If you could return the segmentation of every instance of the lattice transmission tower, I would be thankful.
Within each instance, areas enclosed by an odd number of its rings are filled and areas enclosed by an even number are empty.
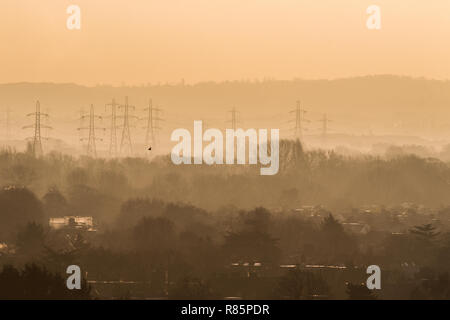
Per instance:
[[[235,109],[237,108],[231,108],[233,109],[229,111],[231,114],[231,119],[227,122],[230,122],[233,130],[237,130],[237,125],[239,122],[238,117],[239,113],[240,112]]]
[[[323,139],[326,139],[328,134],[328,123],[332,121],[332,120],[329,119],[326,113],[324,115],[323,113],[322,119],[318,121],[321,122],[322,122],[322,135]]]
[[[85,127],[81,127],[77,129],[80,130],[89,130],[88,138],[81,138],[81,141],[88,141],[87,146],[86,152],[89,157],[91,157],[95,158],[97,155],[96,142],[97,140],[102,141],[102,139],[96,137],[96,130],[105,130],[105,128],[96,128],[95,123],[95,119],[102,119],[102,117],[94,114],[94,107],[92,103],[90,106],[90,110],[89,115],[84,115],[80,118],[82,119],[89,118],[89,126]]]
[[[124,123],[123,121],[122,136],[121,135],[120,153],[121,155],[125,155],[132,156],[133,154],[132,142],[131,138],[130,129],[130,118],[135,118],[134,116],[130,116],[129,111],[131,109],[135,110],[135,106],[129,105],[128,101],[128,97],[125,97],[125,101],[124,105],[121,105],[118,107],[124,110],[123,117]]]
[[[118,105],[115,100],[114,98],[110,104],[106,104],[106,107],[111,107],[111,116],[110,129],[109,156],[113,157],[117,157],[118,156],[117,135],[117,109]]]
[[[311,122],[309,120],[304,117],[307,112],[308,111],[302,108],[301,109],[301,105],[300,101],[296,101],[296,109],[289,112],[295,114],[295,118],[289,122],[295,122],[294,133],[294,137],[302,142],[303,142],[303,132],[305,129],[303,125],[303,123],[307,122]]]
[[[153,147],[157,145],[158,141],[158,131],[162,129],[159,125],[159,122],[164,120],[158,116],[162,110],[163,109],[156,108],[153,106],[152,99],[149,99],[149,103],[148,108],[145,108],[144,111],[148,111],[148,115],[146,119],[147,121],[147,126],[145,127],[146,131],[145,142],[146,146],[149,146],[153,148]]]
[[[38,157],[42,156],[43,154],[42,142],[41,131],[42,128],[46,128],[51,129],[51,127],[46,125],[41,124],[41,118],[44,117],[49,117],[49,115],[45,113],[41,113],[40,110],[40,103],[38,99],[36,102],[35,112],[27,114],[27,116],[34,116],[35,119],[34,124],[25,126],[24,125],[23,129],[32,128],[34,128],[34,137],[31,139],[33,140],[32,147],[32,151],[35,156]]]

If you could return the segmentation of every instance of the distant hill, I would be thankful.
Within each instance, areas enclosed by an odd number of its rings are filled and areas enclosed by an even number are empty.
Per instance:
[[[50,134],[55,134],[62,139],[77,139],[76,129],[80,124],[79,119],[81,107],[86,111],[91,103],[96,106],[96,113],[108,115],[104,105],[114,98],[121,104],[127,94],[131,104],[136,106],[135,115],[143,119],[146,115],[143,109],[147,107],[148,101],[152,97],[155,106],[165,109],[162,116],[165,120],[163,127],[168,131],[163,134],[167,136],[172,128],[181,127],[192,128],[193,119],[204,119],[208,126],[223,128],[229,118],[228,110],[235,106],[240,112],[241,127],[270,127],[282,129],[282,133],[287,136],[292,125],[287,121],[291,118],[288,111],[295,108],[295,101],[299,100],[308,111],[307,116],[311,121],[308,125],[310,134],[320,133],[321,124],[319,120],[324,112],[333,120],[329,125],[331,133],[362,134],[395,134],[439,137],[450,133],[450,81],[442,81],[385,75],[332,80],[304,80],[245,82],[200,83],[193,85],[157,85],[141,87],[119,87],[105,86],[87,87],[73,84],[29,83],[0,84],[0,108],[10,106],[12,123],[17,128],[30,123],[31,119],[26,119],[25,114],[34,111],[35,100],[39,99],[44,113],[47,109],[52,115],[51,125],[55,128]],[[145,121],[136,122],[136,134],[142,138]],[[105,127],[109,126],[109,120],[105,118],[101,125]],[[22,130],[17,130],[18,136],[25,135]]]

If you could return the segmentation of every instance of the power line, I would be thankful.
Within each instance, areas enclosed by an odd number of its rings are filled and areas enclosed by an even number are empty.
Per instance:
[[[318,121],[322,122],[322,136],[325,137],[327,136],[328,130],[328,123],[332,121],[333,120],[328,119],[328,117],[326,113],[324,113],[321,120]]]
[[[124,105],[120,105],[119,108],[123,108],[124,109],[123,120],[124,118],[122,133],[120,148],[120,152],[122,155],[125,154],[132,156],[133,152],[131,138],[129,120],[130,116],[129,114],[129,110],[130,108],[134,110],[135,107],[128,104],[128,96],[126,96],[125,99],[125,103]],[[127,149],[124,154],[125,147]]]
[[[47,128],[51,129],[51,127],[44,125],[41,124],[41,117],[48,117],[49,115],[45,113],[41,113],[40,110],[40,104],[39,100],[37,100],[36,105],[36,112],[27,114],[27,116],[33,116],[35,117],[35,121],[33,125],[24,126],[23,129],[32,128],[34,128],[34,133],[32,149],[34,156],[39,157],[43,155],[43,151],[41,139],[41,128]]]
[[[328,123],[333,121],[329,119],[326,113],[324,113],[321,120],[318,121],[321,122],[322,122],[322,135],[323,143],[325,144],[327,143],[328,127]]]
[[[112,99],[112,101],[110,104],[106,104],[105,107],[111,106],[111,113],[110,134],[109,155],[112,157],[117,157],[118,153],[117,142],[117,117],[116,113],[118,105],[116,104],[115,99]]]
[[[82,119],[89,117],[89,126],[87,127],[81,127],[77,129],[80,130],[89,129],[89,134],[87,139],[85,138],[81,138],[82,142],[84,140],[88,140],[87,149],[87,155],[95,158],[97,155],[96,144],[96,140],[101,140],[99,141],[103,140],[99,138],[96,138],[95,134],[96,130],[106,130],[103,128],[96,128],[95,125],[95,119],[103,119],[99,116],[95,115],[94,111],[94,107],[92,103],[90,106],[90,111],[89,116],[85,115],[82,116]]]
[[[158,131],[162,129],[159,126],[159,121],[163,121],[164,120],[157,115],[162,111],[162,109],[156,108],[153,105],[152,99],[149,99],[149,103],[148,108],[145,108],[144,111],[148,111],[148,115],[146,119],[147,121],[145,141],[146,146],[155,146],[157,143]]]
[[[226,122],[231,122],[232,129],[235,131],[237,130],[238,118],[239,111],[235,110],[237,109],[233,107],[232,110],[228,111],[231,113],[231,120]]]
[[[292,110],[288,113],[295,113],[295,117],[294,120],[290,120],[289,122],[295,122],[294,133],[295,138],[300,140],[301,142],[303,139],[303,130],[305,130],[303,126],[304,121],[305,122],[310,122],[309,120],[305,118],[305,114],[307,113],[307,110],[301,108],[301,104],[299,100],[296,103],[296,110]]]

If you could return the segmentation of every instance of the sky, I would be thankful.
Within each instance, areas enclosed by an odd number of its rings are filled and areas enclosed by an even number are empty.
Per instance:
[[[269,79],[327,79],[379,74],[390,74],[450,80],[450,1],[392,0],[212,0],[0,0],[0,83],[23,82],[68,82],[91,86],[99,84],[132,85],[185,82],[189,84],[206,81]],[[66,28],[67,8],[72,3],[81,8],[81,30],[70,30]],[[370,30],[366,27],[367,9],[371,5],[378,5],[381,10],[381,30]]]

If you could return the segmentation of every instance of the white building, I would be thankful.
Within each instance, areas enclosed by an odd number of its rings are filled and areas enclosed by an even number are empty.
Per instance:
[[[92,217],[72,216],[67,216],[63,217],[49,218],[49,226],[53,229],[69,228],[78,229],[83,229],[89,231],[95,231]]]

